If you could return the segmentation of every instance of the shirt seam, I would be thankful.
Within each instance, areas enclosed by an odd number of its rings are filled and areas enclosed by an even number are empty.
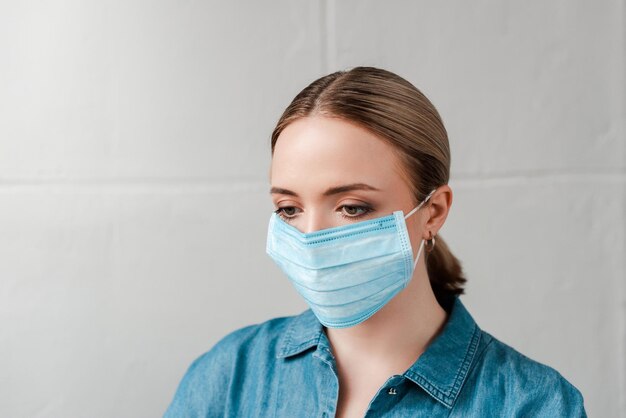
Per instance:
[[[455,382],[453,385],[453,390],[454,394],[452,397],[451,406],[453,406],[457,398],[463,384],[469,372],[470,367],[471,367],[480,341],[482,336],[479,327],[475,324],[471,342],[466,351],[466,355],[463,363],[457,372],[457,376],[455,378]]]
[[[294,332],[294,323],[290,324],[289,328],[284,338],[281,350],[277,356],[277,358],[283,357],[287,355],[289,346],[290,346],[293,332]]]

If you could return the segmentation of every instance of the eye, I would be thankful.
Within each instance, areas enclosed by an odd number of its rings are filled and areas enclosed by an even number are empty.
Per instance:
[[[368,214],[373,209],[367,206],[349,205],[345,205],[341,207],[341,215],[345,218],[354,219],[359,218]]]
[[[275,214],[276,213],[282,218],[286,220],[294,218],[300,210],[300,209],[297,208],[292,206],[288,206],[284,207],[281,207],[275,210]]]

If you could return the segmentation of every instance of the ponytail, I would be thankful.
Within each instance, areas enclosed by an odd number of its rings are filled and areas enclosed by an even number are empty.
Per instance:
[[[429,276],[432,289],[439,304],[443,306],[447,305],[452,297],[460,295],[464,293],[463,285],[466,281],[459,259],[453,255],[446,243],[440,235],[437,234],[434,247],[429,253],[427,250],[425,259],[427,271]]]

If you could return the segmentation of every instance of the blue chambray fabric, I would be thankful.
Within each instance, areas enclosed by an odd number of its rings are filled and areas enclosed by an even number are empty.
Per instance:
[[[364,417],[586,417],[581,393],[555,370],[526,357],[479,328],[458,297],[454,298],[447,309],[449,316],[444,328],[412,366],[401,375],[390,376],[371,401]],[[209,351],[194,361],[183,378],[164,417],[331,417],[335,415],[338,393],[336,365],[323,327],[310,309],[299,315],[272,319],[263,323],[242,328],[225,336]]]

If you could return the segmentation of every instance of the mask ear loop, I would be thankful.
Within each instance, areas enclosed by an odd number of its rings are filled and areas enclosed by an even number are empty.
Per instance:
[[[404,218],[405,219],[412,215],[420,209],[430,198],[434,193],[437,189],[433,189],[421,203],[416,207],[409,212]],[[414,262],[413,269],[414,270],[419,260],[419,257],[423,249],[424,244],[424,240],[422,239],[420,243],[420,245],[416,258]]]
[[[418,252],[413,266],[413,270],[415,270],[415,268],[419,260],[420,255],[422,251],[424,245],[424,241],[422,238]]]
[[[406,219],[412,215],[420,209],[422,205],[426,203],[430,198],[436,190],[437,189],[433,189],[421,203],[416,207],[406,214],[404,218]]]

